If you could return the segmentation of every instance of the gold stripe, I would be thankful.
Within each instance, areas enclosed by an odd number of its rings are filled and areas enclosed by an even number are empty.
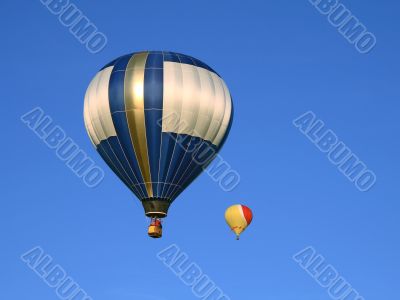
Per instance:
[[[149,197],[153,197],[153,191],[151,181],[150,167],[148,154],[145,122],[144,103],[144,80],[145,64],[147,59],[148,53],[139,53],[132,57],[129,62],[125,73],[124,88],[125,108],[131,139],[142,175],[145,182],[146,189]]]

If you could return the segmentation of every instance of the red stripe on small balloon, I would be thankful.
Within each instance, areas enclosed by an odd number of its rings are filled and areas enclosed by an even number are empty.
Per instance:
[[[241,206],[243,213],[244,216],[248,225],[251,223],[253,217],[252,212],[247,206],[241,205]]]

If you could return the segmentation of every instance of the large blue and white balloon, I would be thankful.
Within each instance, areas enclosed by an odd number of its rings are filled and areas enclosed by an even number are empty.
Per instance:
[[[165,217],[171,202],[200,174],[207,163],[211,161],[222,146],[231,126],[233,114],[232,100],[228,88],[220,76],[211,68],[197,59],[183,54],[161,51],[144,51],[123,56],[108,64],[99,71],[90,84],[85,97],[84,118],[87,131],[92,142],[104,160],[115,173],[142,202],[147,216],[154,217]]]

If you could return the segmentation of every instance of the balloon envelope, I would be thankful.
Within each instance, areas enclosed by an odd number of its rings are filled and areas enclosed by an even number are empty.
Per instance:
[[[163,51],[144,51],[119,57],[102,68],[96,75],[88,87],[85,98],[84,111],[85,126],[92,142],[106,163],[134,194],[142,201],[147,216],[154,217],[165,217],[171,202],[201,173],[203,169],[215,156],[222,146],[231,126],[233,115],[232,101],[228,88],[220,76],[211,68],[199,60],[186,55]]]
[[[233,231],[234,231],[238,239],[239,236],[247,227],[251,223],[253,216],[251,209],[246,206],[240,204],[236,204],[236,205],[231,206],[226,210],[225,215],[225,219],[228,225],[231,229]]]

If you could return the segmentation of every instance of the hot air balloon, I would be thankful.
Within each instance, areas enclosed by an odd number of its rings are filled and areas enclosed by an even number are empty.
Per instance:
[[[182,54],[163,51],[143,51],[119,57],[106,65],[99,71],[91,82],[86,92],[84,106],[84,121],[89,136],[97,151],[112,170],[142,203],[146,216],[151,218],[148,234],[152,237],[161,237],[162,233],[161,219],[167,216],[170,205],[213,159],[221,148],[230,130],[233,116],[233,107],[229,90],[219,74],[198,59]]]
[[[251,223],[253,216],[251,209],[244,205],[238,204],[231,206],[225,211],[225,219],[228,225],[231,229],[231,230],[235,232],[236,236],[237,241],[238,240],[240,235],[247,227]]]

